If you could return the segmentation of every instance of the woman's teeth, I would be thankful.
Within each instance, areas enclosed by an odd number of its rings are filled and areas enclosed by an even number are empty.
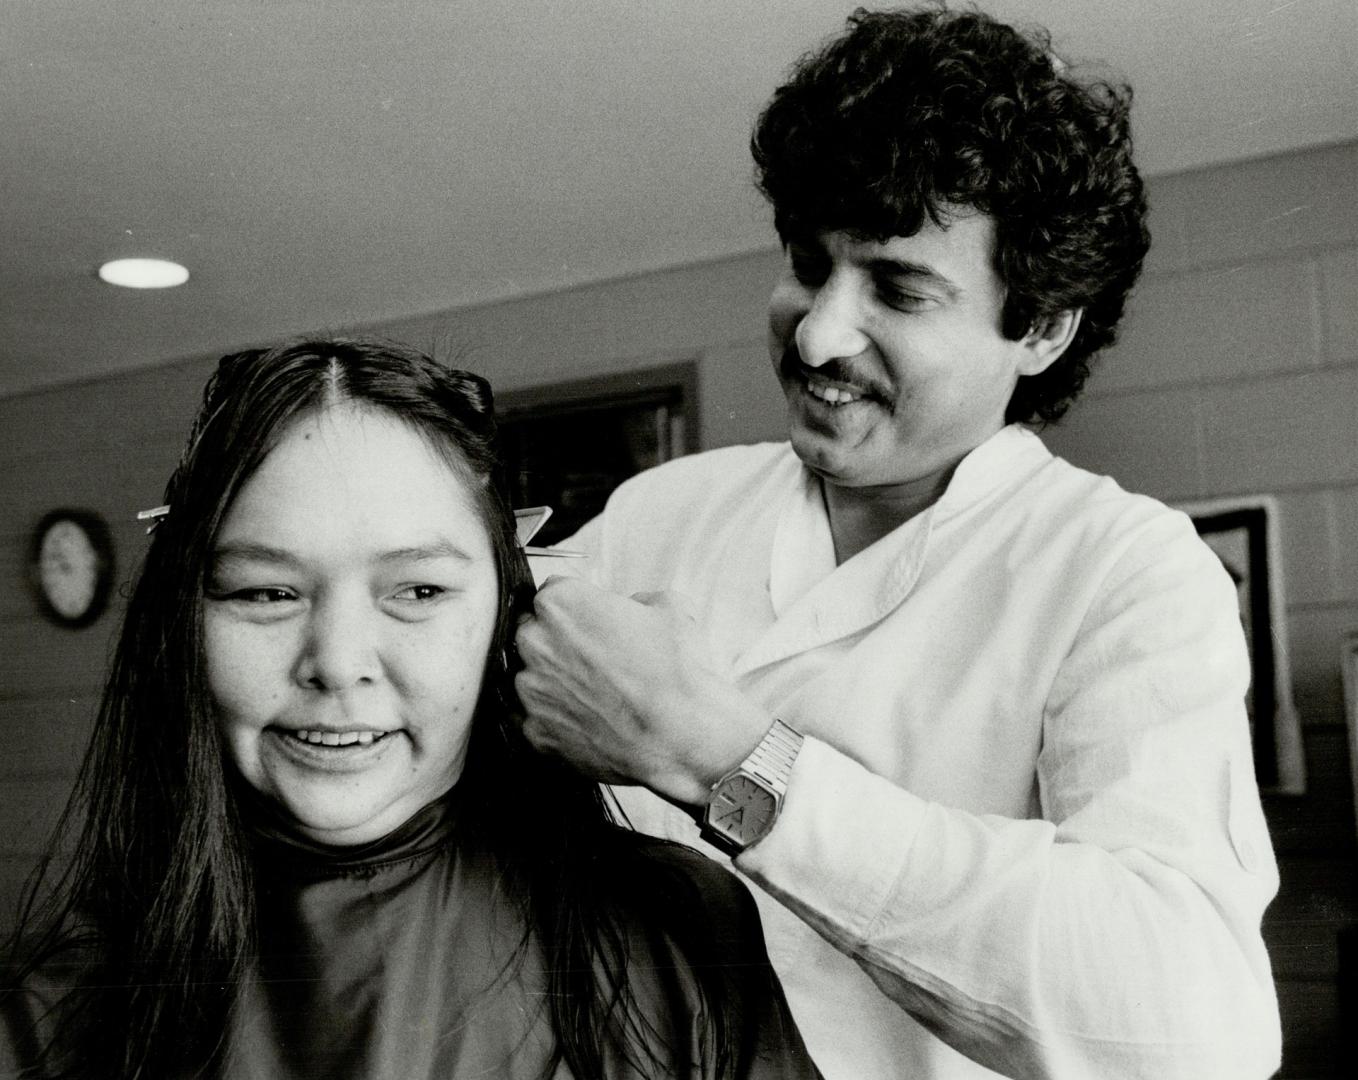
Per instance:
[[[289,733],[295,738],[315,745],[342,746],[357,744],[366,746],[385,736],[387,732],[377,731],[326,732],[303,730],[296,730]]]
[[[807,389],[810,394],[818,399],[830,404],[837,405],[862,399],[862,394],[853,392],[823,383],[813,379],[809,379],[806,384]]]

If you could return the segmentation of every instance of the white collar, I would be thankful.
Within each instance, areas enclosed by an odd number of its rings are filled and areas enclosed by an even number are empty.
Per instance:
[[[1021,475],[1031,473],[1051,459],[1051,453],[1032,431],[1019,425],[1008,425],[968,453],[959,463],[942,497],[934,504],[837,567],[828,515],[819,478],[802,466],[801,481],[788,493],[776,524],[769,571],[770,594],[775,613],[781,617],[794,603],[839,570],[850,566],[853,579],[866,572],[871,576],[888,571],[894,580],[903,575],[911,584],[918,572],[933,526],[962,512]]]

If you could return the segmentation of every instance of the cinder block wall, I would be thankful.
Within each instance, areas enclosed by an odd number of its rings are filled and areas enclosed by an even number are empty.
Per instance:
[[[1302,725],[1309,785],[1305,796],[1268,796],[1266,808],[1281,866],[1282,888],[1265,921],[1287,1033],[1283,1076],[1358,1076],[1352,1044],[1358,1014],[1352,941],[1358,914],[1354,806],[1339,668],[1341,638],[1358,627],[1358,144],[1158,179],[1151,184],[1154,246],[1121,343],[1107,357],[1067,421],[1044,436],[1052,448],[1077,463],[1113,475],[1125,486],[1173,502],[1252,493],[1275,495],[1279,505],[1283,577],[1294,695]],[[1341,934],[1348,954],[1341,974]]]
[[[1307,795],[1269,798],[1267,808],[1283,867],[1284,887],[1266,922],[1287,1024],[1285,1076],[1342,1076],[1340,932],[1358,923],[1354,817],[1338,669],[1339,639],[1358,616],[1358,143],[1154,180],[1151,185],[1155,247],[1121,344],[1107,357],[1069,421],[1046,435],[1053,448],[1080,464],[1113,474],[1127,487],[1173,501],[1237,494],[1272,493],[1279,498],[1294,690],[1304,726],[1310,786]],[[121,603],[88,631],[63,632],[41,621],[22,582],[31,528],[56,505],[88,506],[111,521],[123,578],[138,561],[145,537],[131,515],[157,503],[211,361],[198,357],[162,368],[0,400],[0,572],[8,583],[0,596],[0,911],[0,928],[8,926],[17,890],[70,788]],[[765,356],[763,309],[779,258],[766,252],[378,327],[381,332],[455,356],[505,390],[692,359],[699,366],[701,443],[708,446],[779,437],[783,408]]]

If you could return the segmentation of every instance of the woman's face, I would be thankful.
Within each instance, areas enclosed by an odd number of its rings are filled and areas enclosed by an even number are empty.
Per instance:
[[[461,771],[500,599],[491,541],[461,478],[415,430],[385,412],[343,403],[296,421],[235,498],[216,538],[204,604],[208,676],[228,754],[246,781],[285,812],[306,836],[335,845],[362,844],[388,833],[453,785]]]

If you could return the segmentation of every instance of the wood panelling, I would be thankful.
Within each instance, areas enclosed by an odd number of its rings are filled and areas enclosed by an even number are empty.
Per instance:
[[[34,858],[42,852],[70,795],[72,784],[72,777],[55,776],[29,779],[8,778],[4,782],[6,828],[0,831],[0,856]]]
[[[97,704],[97,697],[92,692],[74,697],[56,696],[27,699],[0,699],[0,710],[6,742],[12,746],[17,738],[25,743],[24,754],[7,753],[0,756],[0,786],[14,779],[73,776],[87,745]]]

